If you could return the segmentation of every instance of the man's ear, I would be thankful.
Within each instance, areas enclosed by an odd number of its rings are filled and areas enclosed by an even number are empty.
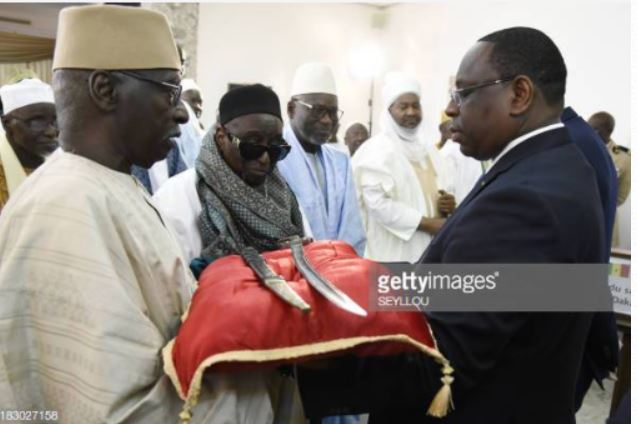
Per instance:
[[[9,140],[13,141],[14,137],[13,133],[15,128],[16,121],[12,116],[8,115],[5,115],[0,117],[0,121],[2,122],[2,127],[4,128],[6,139]]]
[[[524,75],[516,77],[511,83],[511,86],[513,90],[513,96],[510,103],[512,116],[518,116],[527,112],[531,105],[536,95],[536,87],[530,78]]]
[[[221,150],[223,137],[225,136],[225,132],[222,126],[218,124],[217,123],[215,130],[214,136],[214,140],[218,148]]]
[[[1,116],[0,117],[0,121],[4,130],[6,134],[9,134],[10,130],[10,127],[9,122],[11,119],[9,116],[5,115]]]
[[[102,70],[95,70],[90,75],[88,79],[89,91],[89,95],[98,108],[104,111],[110,112],[116,109],[117,104],[118,94],[116,84],[113,76],[109,72]]]
[[[293,100],[290,100],[287,104],[287,110],[288,118],[293,119],[294,117],[295,110],[296,104]]]

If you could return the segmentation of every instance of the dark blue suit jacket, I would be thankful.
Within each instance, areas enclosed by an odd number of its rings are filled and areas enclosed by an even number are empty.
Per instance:
[[[584,155],[595,171],[595,175],[604,213],[605,225],[605,233],[607,240],[607,247],[609,257],[612,238],[612,234],[617,205],[618,178],[615,166],[601,138],[590,125],[579,116],[570,106],[564,109],[561,119],[568,131],[570,136],[574,143]]]
[[[517,424],[574,424],[574,390],[592,314],[586,313],[442,313],[428,313],[430,323],[440,348],[455,369],[455,381],[452,387],[456,410],[442,420],[427,418],[424,411],[441,383],[439,365],[419,355],[358,361],[329,372],[299,374],[301,393],[311,415],[326,412],[370,411],[370,424],[426,423]],[[422,259],[423,263],[599,263],[605,261],[604,218],[592,168],[570,138],[566,129],[560,128],[536,136],[515,147],[497,162],[469,194],[433,240]],[[312,405],[313,393],[322,398],[317,405]]]
[[[595,171],[596,179],[605,219],[606,257],[610,256],[613,226],[615,218],[617,201],[618,179],[614,164],[600,136],[572,108],[568,107],[563,112],[561,119],[567,129],[572,140],[584,155]],[[614,312],[595,313],[587,342],[585,355],[576,390],[575,405],[578,410],[593,378],[601,385],[604,378],[617,367],[619,358],[617,328]]]
[[[422,261],[429,263],[604,263],[607,257],[605,222],[594,171],[579,149],[572,142],[566,129],[557,129],[536,136],[513,149],[496,163],[432,242]],[[430,322],[443,352],[456,364],[458,415],[454,422],[469,422],[472,413],[481,417],[480,422],[574,423],[574,388],[592,315],[582,313],[476,314],[430,313]]]

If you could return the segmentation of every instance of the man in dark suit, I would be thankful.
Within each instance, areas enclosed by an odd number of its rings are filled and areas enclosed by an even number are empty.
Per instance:
[[[462,153],[479,160],[493,159],[493,164],[438,233],[421,259],[422,263],[598,263],[606,262],[603,212],[593,169],[572,141],[560,120],[567,72],[562,56],[553,42],[542,32],[529,28],[510,28],[482,37],[462,59],[446,112],[452,119],[451,129],[453,141],[459,143]],[[543,313],[457,313],[431,312],[428,317],[440,350],[455,368],[452,388],[455,410],[442,420],[425,417],[426,406],[439,386],[440,373],[438,365],[421,356],[365,360],[330,370],[300,375],[301,393],[309,401],[306,410],[318,415],[320,409],[370,411],[370,424],[426,423],[430,422],[485,424],[563,424],[574,423],[574,390],[592,314],[567,312]],[[347,382],[348,390],[331,390],[329,380],[338,376]],[[310,395],[324,393],[315,409]]]
[[[566,107],[561,115],[561,119],[574,143],[584,155],[595,171],[595,175],[604,214],[605,225],[606,249],[605,257],[607,262],[610,257],[610,252],[616,209],[616,202],[618,190],[618,180],[615,166],[600,135],[570,107]],[[615,370],[619,360],[617,327],[614,312],[599,312],[594,314],[587,342],[581,369],[577,381],[575,396],[575,410],[578,411],[593,379],[603,388],[603,379],[608,377],[609,373]]]

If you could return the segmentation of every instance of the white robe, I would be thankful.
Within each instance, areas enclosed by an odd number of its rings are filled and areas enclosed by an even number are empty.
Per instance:
[[[479,178],[483,175],[483,171],[481,162],[473,158],[463,155],[458,144],[450,140],[448,140],[440,151],[440,154],[447,163],[447,167],[455,189],[455,199],[458,206],[466,196],[472,189],[477,182]]]
[[[405,261],[413,263],[419,259],[431,240],[430,235],[417,229],[422,217],[434,217],[436,205],[428,203],[422,191],[421,185],[411,164],[393,140],[382,132],[364,143],[352,158],[352,165],[368,242],[364,256],[377,261]],[[444,164],[433,148],[427,151],[437,175],[437,186],[441,189],[453,191]]]
[[[18,410],[57,411],[59,422],[67,424],[108,423],[154,423],[177,422],[183,404],[162,368],[161,349],[174,337],[195,286],[195,282],[171,234],[164,226],[159,212],[153,208],[143,188],[129,175],[111,170],[85,158],[58,150],[53,156],[27,179],[12,196],[0,217],[0,381],[0,410]],[[193,423],[272,422],[273,409],[262,379],[248,373],[229,379],[208,376],[197,407],[193,411]]]
[[[202,242],[198,224],[198,219],[203,209],[196,188],[196,172],[194,168],[183,172],[169,179],[153,197],[153,201],[162,213],[168,225],[174,233],[184,256],[188,262],[195,258],[200,256],[202,249]],[[301,210],[305,235],[312,238],[312,233],[303,211]]]

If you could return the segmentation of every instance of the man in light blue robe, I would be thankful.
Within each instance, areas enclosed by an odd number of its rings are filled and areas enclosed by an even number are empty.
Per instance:
[[[288,104],[287,109],[290,122],[285,125],[283,133],[284,138],[292,147],[290,154],[282,161],[278,163],[279,170],[295,194],[306,217],[316,240],[328,239],[344,241],[352,245],[359,255],[363,254],[366,240],[356,195],[351,166],[347,154],[323,146],[335,131],[342,112],[338,110],[338,102],[333,74],[327,65],[319,63],[307,63],[298,68],[292,84],[292,97]]]
[[[202,107],[203,103],[200,89],[193,79],[184,79],[181,84],[182,88],[181,102],[188,112],[188,122],[180,125],[180,131],[181,135],[175,140],[179,148],[179,152],[187,168],[193,168],[197,157],[201,148],[203,136],[205,132],[199,120],[202,113]]]

